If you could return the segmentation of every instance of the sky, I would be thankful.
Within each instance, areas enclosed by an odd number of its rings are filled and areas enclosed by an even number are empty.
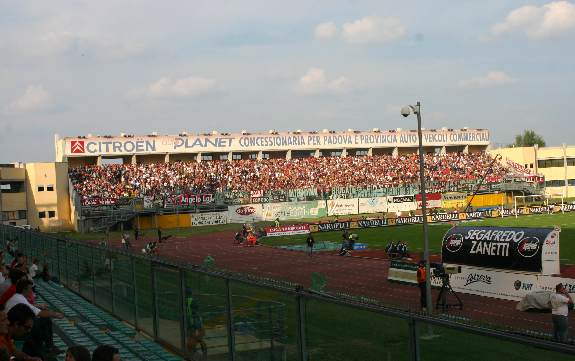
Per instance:
[[[416,128],[415,117],[402,118],[400,107],[422,101],[423,128],[488,128],[495,147],[509,144],[526,128],[542,135],[549,145],[574,144],[575,72],[575,1],[471,0],[448,1],[326,0],[164,0],[50,0],[0,0],[0,162],[55,161],[54,136],[161,133],[166,134],[209,132],[316,130]]]

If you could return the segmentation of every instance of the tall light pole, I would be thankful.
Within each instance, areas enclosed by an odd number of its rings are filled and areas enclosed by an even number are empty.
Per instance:
[[[424,163],[424,153],[422,141],[421,116],[421,105],[419,101],[414,105],[410,105],[406,106],[401,109],[401,114],[405,117],[409,116],[412,112],[416,114],[418,126],[418,135],[419,163],[420,189],[422,204],[423,236],[424,240],[424,254],[426,274],[426,309],[428,314],[432,313],[431,287],[430,278],[429,244],[428,235],[427,208],[426,201],[427,201],[425,184]]]

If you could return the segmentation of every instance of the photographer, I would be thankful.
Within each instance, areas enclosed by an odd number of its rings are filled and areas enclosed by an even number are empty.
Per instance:
[[[567,342],[568,336],[568,317],[569,305],[573,305],[573,300],[564,286],[560,283],[556,285],[556,293],[552,294],[550,300],[552,311],[553,335],[556,342]]]
[[[419,263],[417,271],[417,280],[418,286],[420,290],[420,301],[421,307],[423,311],[426,311],[426,270],[425,261],[421,260]]]

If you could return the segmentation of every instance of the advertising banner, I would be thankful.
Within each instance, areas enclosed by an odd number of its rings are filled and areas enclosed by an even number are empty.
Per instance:
[[[443,262],[461,265],[477,266],[481,267],[536,272],[542,272],[542,251],[545,240],[554,229],[542,228],[481,227],[452,227],[443,238],[442,253]]]
[[[213,194],[181,194],[172,198],[172,203],[176,205],[185,205],[206,204],[213,203]]]
[[[427,208],[441,208],[442,206],[442,194],[440,193],[426,193],[426,204]],[[420,194],[416,194],[417,207],[420,209],[422,208],[422,195]]]
[[[321,223],[317,224],[318,231],[323,232],[337,231],[352,228],[352,223],[356,223],[355,222],[351,222],[347,221],[348,222],[339,222]]]
[[[442,195],[441,203],[441,207],[447,209],[454,208],[452,209],[462,208],[466,206],[467,200],[467,195],[464,193],[446,193]]]
[[[358,213],[358,201],[357,197],[352,199],[336,199],[328,200],[327,203],[328,215],[349,215]]]
[[[325,201],[309,201],[305,202],[299,202],[269,203],[263,205],[263,220],[274,220],[277,218],[284,220],[308,218],[324,217],[327,215],[327,211]]]
[[[368,219],[358,220],[357,223],[359,228],[370,228],[383,227],[387,225],[387,219],[383,218],[381,219]]]
[[[359,203],[358,210],[360,214],[365,213],[370,213],[387,212],[387,197],[374,197],[372,198],[360,198]]]
[[[415,211],[417,208],[417,203],[415,199],[415,196],[411,195],[404,195],[402,196],[395,196],[387,197],[387,205],[388,207],[387,212],[394,212],[392,213],[402,212]]]
[[[310,229],[308,224],[300,224],[296,225],[285,225],[278,227],[267,227],[265,230],[267,236],[286,236],[310,233]]]
[[[228,223],[250,223],[259,221],[263,220],[263,209],[262,204],[248,204],[246,205],[240,205],[228,206]]]
[[[455,212],[450,212],[452,213],[436,213],[431,215],[431,222],[444,222],[455,221],[459,220],[459,213]]]
[[[228,212],[209,212],[205,213],[190,213],[192,227],[196,226],[217,225],[222,224],[226,224],[228,219]]]

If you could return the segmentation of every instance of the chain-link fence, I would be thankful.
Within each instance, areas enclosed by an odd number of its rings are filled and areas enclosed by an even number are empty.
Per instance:
[[[305,290],[299,285],[266,279],[260,279],[200,265],[177,263],[75,241],[54,238],[49,235],[8,226],[0,226],[0,241],[4,247],[9,241],[12,248],[46,263],[51,275],[65,286],[173,350],[191,359],[216,360],[301,360],[363,360],[482,360],[517,359],[528,360],[572,360],[575,350],[573,346],[471,325],[460,324],[443,318],[425,316],[387,307],[365,300],[329,295],[317,290]]]

